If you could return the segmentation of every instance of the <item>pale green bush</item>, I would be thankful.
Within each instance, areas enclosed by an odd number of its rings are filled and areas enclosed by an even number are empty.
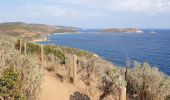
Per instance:
[[[112,63],[106,61],[100,58],[89,58],[89,59],[81,57],[78,57],[78,74],[80,75],[80,79],[85,83],[85,85],[89,87],[89,90],[88,90],[93,97],[95,93],[96,98],[101,100],[104,99],[109,99],[106,97],[111,96],[111,99],[114,99],[119,93],[119,88],[122,86],[126,86],[126,82],[124,78],[121,74],[119,69],[115,67]]]
[[[117,69],[112,68],[111,70],[107,70],[105,73],[105,74],[102,78],[102,85],[101,83],[100,88],[103,92],[101,95],[99,100],[102,100],[107,96],[111,94],[113,95],[114,94],[118,93],[120,88],[123,86],[126,86],[126,82],[124,78],[123,76],[122,78],[122,76]]]
[[[134,68],[129,69],[127,75],[127,84],[128,82],[127,88],[129,95],[135,99],[142,100],[165,100],[168,95],[170,95],[170,77],[165,75],[164,73],[160,72],[158,68],[154,67],[151,67],[149,64],[145,63],[138,63],[136,62],[133,64]]]
[[[8,41],[9,38],[5,40],[3,39],[0,40],[0,45],[3,49],[4,47],[4,52],[0,52],[0,66],[2,70],[2,71],[10,66],[14,66],[14,67],[18,72],[22,74],[22,80],[20,81],[23,81],[23,89],[24,93],[23,93],[27,99],[32,100],[36,99],[37,96],[39,92],[40,88],[41,80],[42,80],[43,70],[39,63],[38,63],[37,59],[36,59],[31,55],[25,55],[21,54],[16,50],[14,46],[14,42],[10,42],[11,40]]]
[[[47,68],[45,68],[49,71],[53,71],[57,70],[58,66],[60,63],[60,59],[53,54],[48,54],[46,57],[47,64]]]

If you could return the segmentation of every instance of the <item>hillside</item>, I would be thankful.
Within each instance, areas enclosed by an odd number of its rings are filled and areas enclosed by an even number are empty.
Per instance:
[[[143,33],[143,31],[137,28],[121,28],[123,29],[119,28],[111,28],[107,29],[104,29],[100,32],[113,33]]]
[[[0,34],[4,34],[12,36],[16,36],[22,38],[28,38],[26,39],[36,38],[42,36],[48,35],[53,33],[57,33],[72,32],[77,32],[78,30],[78,28],[72,27],[60,26],[56,26],[41,24],[31,24],[20,22],[8,22],[4,23],[0,23]]]
[[[19,98],[27,98],[25,100],[36,100],[40,94],[40,100],[44,100],[46,98],[52,100],[56,100],[58,97],[62,100],[68,100],[69,97],[72,100],[98,100],[103,93],[103,90],[99,87],[106,88],[102,82],[103,81],[102,77],[107,76],[105,71],[115,69],[114,73],[116,78],[118,77],[121,82],[116,83],[112,83],[112,86],[115,87],[115,85],[124,86],[124,81],[123,77],[117,68],[109,62],[102,59],[94,56],[85,51],[80,50],[78,49],[55,46],[49,46],[51,45],[44,46],[44,62],[41,58],[41,45],[37,44],[23,40],[21,50],[20,49],[20,41],[16,41],[18,39],[7,36],[2,36],[0,39],[0,93],[0,97],[5,98],[18,98],[17,94],[12,94],[7,91],[17,91],[20,97]],[[73,85],[72,78],[72,56],[77,54],[77,83]],[[22,89],[8,88],[8,84],[4,83],[3,79],[13,86],[22,87]],[[117,98],[117,94],[113,95],[106,94],[108,95],[104,98]],[[15,75],[16,80],[12,78],[10,74]],[[77,98],[90,98],[88,99],[75,99]],[[26,43],[26,49],[24,49],[24,43]],[[114,93],[118,93],[117,88]],[[19,82],[23,82],[23,84],[19,84]],[[13,85],[13,81],[16,83]],[[8,89],[6,92],[6,87]],[[26,50],[26,53],[23,52]],[[114,79],[115,81],[118,79]]]
[[[0,39],[0,96],[6,100],[11,100],[19,98],[19,100],[37,100],[38,96],[40,99],[38,100],[47,100],[45,99],[54,100],[59,99],[64,100],[68,100],[68,98],[71,100],[118,100],[120,95],[122,94],[122,87],[127,87],[127,100],[165,100],[170,94],[170,77],[159,71],[157,68],[153,67],[146,63],[130,62],[129,69],[120,68],[109,62],[86,51],[80,50],[79,49],[48,45],[44,45],[42,51],[42,47],[38,44],[22,40],[22,42],[13,37],[5,36],[1,36]],[[77,75],[76,84],[73,84],[73,55],[77,55]],[[20,42],[21,44],[22,47],[20,47]],[[124,98],[120,100],[125,100]]]

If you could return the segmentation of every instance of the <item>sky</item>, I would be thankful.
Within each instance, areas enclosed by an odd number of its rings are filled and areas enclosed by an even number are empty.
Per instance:
[[[43,24],[56,25],[73,26],[83,28],[123,28],[127,27],[150,28],[169,28],[170,30],[170,0],[0,0],[0,22],[14,22],[39,23]]]

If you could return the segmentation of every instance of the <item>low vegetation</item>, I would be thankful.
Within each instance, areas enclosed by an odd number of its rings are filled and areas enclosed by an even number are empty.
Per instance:
[[[0,79],[0,90],[1,96],[5,99],[11,99],[16,100],[16,99],[20,100],[24,100],[25,98],[24,93],[22,89],[22,84],[23,84],[21,75],[20,74],[17,70],[13,69],[15,68],[11,66],[7,68],[6,68],[2,74],[2,77]]]
[[[55,73],[56,77],[58,76],[64,82],[71,82],[73,60],[72,56],[77,54],[78,58],[77,65],[78,63],[77,69],[78,81],[76,86],[79,90],[69,97],[71,98],[69,99],[76,100],[79,98],[90,100],[90,99],[95,100],[108,100],[119,99],[119,95],[120,95],[119,91],[121,87],[127,87],[128,100],[165,100],[170,94],[170,78],[156,68],[151,66],[147,63],[143,63],[133,62],[125,72],[125,68],[120,68],[105,60],[99,57],[95,57],[92,53],[78,49],[72,48],[49,45],[44,45],[44,61],[45,65],[41,66],[42,64],[40,60],[41,50],[41,45],[37,44],[31,42],[23,41],[22,48],[22,52],[19,52],[20,41],[14,38],[4,36],[0,38],[0,96],[5,99],[30,100],[36,100],[40,92],[40,86],[42,81],[43,73],[43,67],[49,71]],[[24,53],[24,42],[27,42],[27,54]]]
[[[128,84],[127,85],[128,94],[132,97],[130,98],[136,100],[165,100],[170,94],[170,77],[165,75],[164,73],[160,72],[158,68],[154,67],[152,67],[147,63],[142,63],[134,62],[132,66],[134,67],[130,69],[129,69],[127,73],[127,80],[126,80]]]
[[[42,68],[36,58],[34,58],[34,56],[27,54],[28,55],[22,54],[15,49],[15,47],[14,43],[16,40],[16,39],[8,37],[1,37],[0,42],[0,87],[1,85],[0,92],[0,97],[1,95],[3,99],[7,98],[7,100],[13,100],[13,99],[17,100],[21,100],[25,99],[32,100],[36,99],[39,93],[41,81],[42,80],[43,72]]]
[[[61,47],[62,50],[66,53],[70,54],[74,54],[80,57],[85,57],[90,58],[94,56],[95,55],[87,51],[78,49],[77,48],[65,47]]]
[[[120,73],[116,72],[118,71],[114,69],[110,70],[107,70],[106,73],[102,78],[102,83],[103,83],[100,88],[101,88],[101,89],[103,92],[103,94],[101,95],[99,100],[103,100],[106,96],[111,94],[118,93],[119,89],[124,86],[126,86],[126,82],[122,76],[121,77]]]
[[[65,62],[65,54],[74,54],[81,57],[88,57],[86,58],[94,57],[92,53],[85,51],[75,48],[62,47],[58,46],[51,45],[48,45],[44,46],[44,51],[45,55],[49,55],[50,54],[55,56],[59,58],[60,62],[60,63],[64,64]],[[27,52],[27,53],[32,54],[40,55],[41,53],[41,49],[40,45],[30,42],[27,42],[27,48],[26,46]],[[15,47],[19,50],[20,46],[20,40],[18,39]],[[25,42],[27,41],[23,41],[22,44],[22,52],[24,52],[24,42]]]

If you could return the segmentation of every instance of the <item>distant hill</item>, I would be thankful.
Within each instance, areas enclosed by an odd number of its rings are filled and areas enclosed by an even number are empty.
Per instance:
[[[7,22],[5,23],[0,23],[0,34],[4,34],[8,35],[15,36],[23,38],[30,38],[43,36],[48,35],[54,33],[58,33],[73,32],[77,32],[79,28],[72,27],[62,26],[56,26],[41,24],[31,24],[20,22]]]
[[[114,33],[143,33],[143,31],[137,28],[121,28],[123,29],[117,28],[111,28],[107,29],[103,29],[101,32]]]

